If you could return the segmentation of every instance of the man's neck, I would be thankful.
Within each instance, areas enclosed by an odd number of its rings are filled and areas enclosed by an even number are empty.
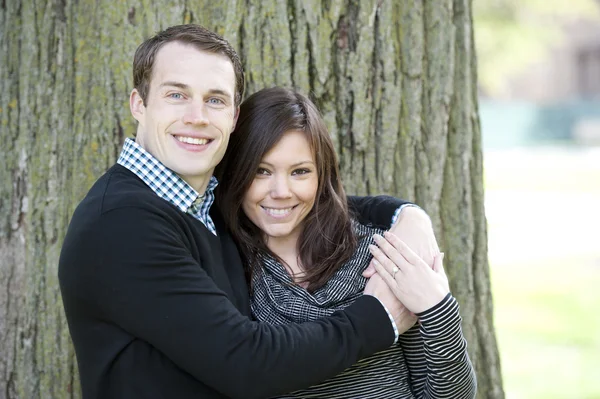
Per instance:
[[[177,174],[187,183],[201,196],[203,196],[207,188],[209,183],[212,176],[212,170],[211,173],[206,175],[200,176],[189,177]]]

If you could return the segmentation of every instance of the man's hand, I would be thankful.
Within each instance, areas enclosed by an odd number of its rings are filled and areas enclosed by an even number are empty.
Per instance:
[[[436,240],[431,220],[427,214],[422,209],[415,207],[406,207],[401,212],[398,219],[389,231],[410,247],[410,249],[428,265],[433,268],[434,258],[440,254],[439,247]]]
[[[401,334],[405,332],[413,326],[417,322],[417,317],[408,310],[396,297],[384,280],[376,273],[368,281],[363,294],[374,296],[381,301],[391,314],[395,322],[398,329],[398,333]]]

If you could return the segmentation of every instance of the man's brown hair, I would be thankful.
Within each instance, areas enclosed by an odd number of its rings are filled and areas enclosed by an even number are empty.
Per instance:
[[[134,56],[133,67],[133,75],[134,87],[136,88],[145,104],[146,104],[149,91],[153,68],[158,51],[166,44],[172,42],[177,42],[191,45],[195,47],[199,50],[215,54],[219,54],[227,56],[231,61],[233,65],[235,74],[235,96],[234,101],[236,108],[240,104],[244,91],[244,74],[241,62],[239,56],[230,44],[221,36],[201,26],[193,24],[187,24],[185,25],[178,25],[170,27],[143,42],[137,49]]]

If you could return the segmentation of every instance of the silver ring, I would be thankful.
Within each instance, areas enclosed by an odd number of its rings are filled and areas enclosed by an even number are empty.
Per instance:
[[[395,280],[395,276],[396,274],[399,270],[400,269],[396,266],[394,266],[392,270],[392,276]]]

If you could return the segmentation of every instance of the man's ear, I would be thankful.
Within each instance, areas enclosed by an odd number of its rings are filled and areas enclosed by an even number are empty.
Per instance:
[[[130,95],[130,109],[132,116],[139,122],[137,123],[143,124],[143,121],[145,113],[145,107],[144,102],[138,90],[134,88]]]
[[[233,123],[232,132],[235,130],[237,122],[239,116],[240,108],[241,107],[237,106],[235,111]]]

